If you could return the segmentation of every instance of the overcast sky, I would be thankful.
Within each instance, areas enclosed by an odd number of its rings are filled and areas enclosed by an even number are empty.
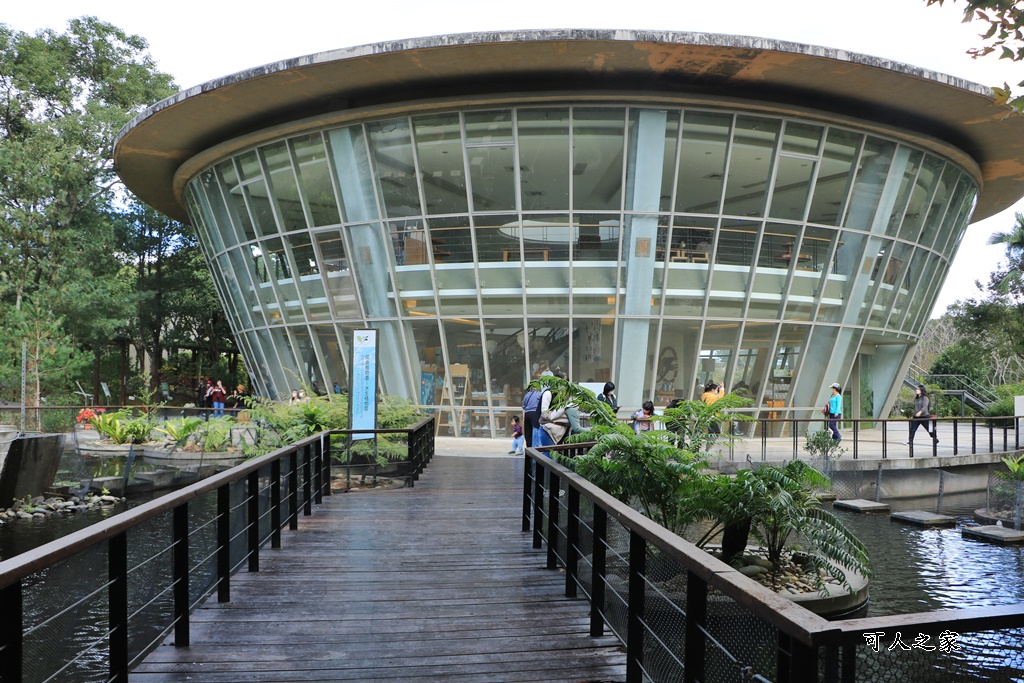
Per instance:
[[[1024,66],[989,57],[973,61],[965,50],[979,45],[983,24],[961,24],[963,2],[947,0],[944,7],[926,7],[923,0],[731,0],[727,4],[710,0],[633,0],[605,3],[574,0],[521,0],[512,4],[462,0],[427,1],[395,0],[384,2],[346,0],[330,3],[298,3],[272,2],[226,3],[210,1],[141,2],[137,0],[32,0],[4,3],[0,21],[18,30],[33,32],[42,28],[64,29],[71,18],[90,14],[146,39],[160,69],[171,74],[182,89],[266,63],[333,49],[391,40],[451,33],[516,29],[607,28],[710,32],[764,37],[836,48],[894,60],[991,86],[1024,81]],[[1011,229],[1015,212],[1024,212],[1024,201],[1007,211],[970,227],[931,315],[940,315],[951,302],[976,294],[974,280],[984,279],[1002,257],[1002,248],[985,245],[991,233]]]

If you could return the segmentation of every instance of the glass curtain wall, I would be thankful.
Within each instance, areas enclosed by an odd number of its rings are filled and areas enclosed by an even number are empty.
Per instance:
[[[446,412],[444,434],[504,436],[510,415],[519,411],[524,385],[547,370],[562,369],[576,382],[616,382],[623,407],[698,396],[703,382],[718,381],[748,396],[761,414],[813,410],[834,380],[846,384],[865,338],[884,341],[891,355],[915,342],[974,207],[978,185],[965,171],[934,153],[844,126],[720,109],[606,104],[569,104],[436,112],[368,121],[277,140],[221,160],[192,178],[185,199],[223,303],[260,394],[283,399],[297,383],[326,392],[347,389],[350,336],[360,326],[380,329],[382,391],[407,397],[429,410]],[[881,387],[897,378],[865,377],[865,373],[889,372],[900,363],[860,363],[862,384]],[[887,408],[878,397],[862,404],[877,415]]]

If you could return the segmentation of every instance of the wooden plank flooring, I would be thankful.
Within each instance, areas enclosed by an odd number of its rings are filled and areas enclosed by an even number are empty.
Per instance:
[[[531,535],[520,532],[522,464],[519,458],[476,458],[437,456],[413,489],[357,492],[327,496],[311,517],[301,517],[298,532],[283,531],[282,549],[261,551],[259,573],[238,572],[232,579],[230,603],[217,603],[215,596],[192,615],[190,648],[174,648],[172,638],[149,656],[130,676],[131,683],[196,683],[346,681],[584,682],[625,680],[625,657],[614,637],[590,638],[587,602],[564,597],[564,573],[544,569],[545,553],[531,548]]]

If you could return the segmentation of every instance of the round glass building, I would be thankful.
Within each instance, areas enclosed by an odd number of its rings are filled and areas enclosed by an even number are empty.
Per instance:
[[[519,407],[525,383],[545,370],[562,368],[574,382],[615,382],[623,406],[699,396],[701,385],[713,379],[750,396],[762,413],[807,415],[837,380],[846,388],[850,417],[886,415],[968,223],[1008,207],[1023,193],[1024,125],[993,104],[988,88],[860,55],[734,36],[613,31],[541,31],[440,37],[342,50],[263,67],[183,92],[143,113],[120,133],[115,160],[127,185],[156,208],[194,225],[257,392],[281,398],[302,383],[326,392],[348,386],[351,331],[368,326],[379,330],[381,387],[439,412],[443,434],[497,436]]]

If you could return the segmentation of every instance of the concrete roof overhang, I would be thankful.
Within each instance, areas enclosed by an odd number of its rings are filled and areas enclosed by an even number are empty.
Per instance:
[[[182,199],[184,184],[200,167],[217,160],[209,150],[226,151],[316,124],[389,111],[410,111],[427,102],[454,104],[531,101],[536,99],[692,102],[823,118],[898,137],[940,153],[973,173],[983,186],[973,220],[980,220],[1012,206],[1024,193],[1024,119],[994,103],[991,88],[912,66],[845,51],[760,38],[713,34],[622,30],[542,30],[448,35],[374,44],[325,52],[258,67],[187,89],[144,110],[117,135],[114,156],[117,170],[129,189],[153,207],[178,220],[188,220]]]

